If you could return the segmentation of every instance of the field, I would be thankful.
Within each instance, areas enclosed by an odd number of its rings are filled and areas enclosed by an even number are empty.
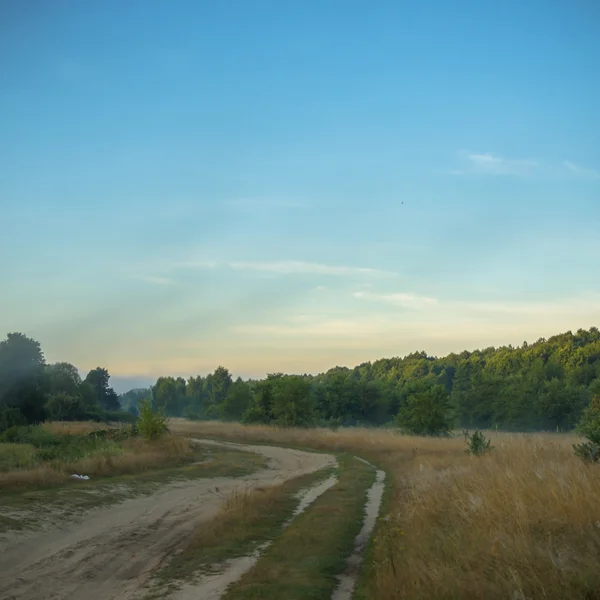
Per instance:
[[[286,429],[173,419],[172,434],[157,443],[125,438],[106,456],[105,440],[87,456],[73,461],[41,460],[34,444],[5,444],[0,446],[1,491],[0,500],[5,529],[11,529],[0,566],[17,577],[9,587],[15,599],[44,598],[45,589],[35,581],[54,581],[56,598],[85,598],[91,584],[107,597],[187,600],[198,597],[242,600],[251,598],[415,599],[589,599],[600,598],[600,468],[574,457],[572,445],[578,438],[567,434],[513,434],[486,432],[495,447],[491,453],[480,457],[466,455],[464,438],[418,438],[378,429]],[[356,546],[376,469],[354,457],[365,459],[387,474],[382,508],[373,533]],[[42,511],[74,520],[65,531],[32,531]],[[88,435],[94,428],[91,424],[45,425],[52,434]],[[77,465],[86,465],[91,481],[70,481],[67,473]],[[344,572],[357,585],[345,594],[338,582]],[[363,562],[348,562],[348,557],[358,550]],[[129,564],[133,556],[143,555],[137,566]]]
[[[600,468],[596,465],[587,465],[573,455],[572,445],[578,438],[567,434],[509,434],[488,432],[496,449],[486,457],[467,456],[463,438],[437,439],[402,436],[390,431],[349,429],[336,431],[322,430],[289,430],[208,423],[176,422],[173,429],[190,434],[249,442],[289,444],[337,452],[350,452],[368,459],[387,470],[393,488],[385,506],[385,525],[378,528],[361,577],[360,593],[366,598],[382,599],[513,598],[600,599]]]

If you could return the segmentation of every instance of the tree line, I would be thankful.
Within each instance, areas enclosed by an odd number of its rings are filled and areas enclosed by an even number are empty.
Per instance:
[[[47,419],[58,420],[132,420],[132,415],[122,410],[118,395],[109,385],[110,376],[108,371],[101,367],[93,369],[82,379],[77,368],[70,363],[62,362],[47,364],[39,343],[21,333],[9,333],[6,339],[0,342],[0,431],[12,426],[40,422]]]
[[[22,375],[28,371],[23,365],[6,368],[6,346],[39,344],[20,334],[10,334],[7,341],[0,343],[0,406],[19,407],[28,420],[41,417],[44,410],[50,418],[69,418],[83,410],[93,414],[121,409],[135,415],[140,400],[150,399],[154,407],[168,416],[181,416],[193,419],[217,419],[289,426],[311,426],[395,425],[412,433],[442,433],[454,427],[521,431],[573,429],[593,397],[600,394],[600,331],[595,327],[561,334],[517,347],[509,346],[450,354],[444,357],[433,357],[424,352],[415,352],[402,358],[392,358],[363,363],[353,368],[337,367],[318,375],[287,375],[275,372],[260,380],[234,379],[228,369],[222,366],[206,376],[182,377],[161,376],[151,388],[132,390],[118,397],[108,386],[108,374],[105,369],[95,369],[82,381],[75,378],[76,368],[66,364],[44,365],[41,350],[37,361],[43,368],[37,370],[44,399],[36,411],[29,400]],[[7,385],[8,380],[21,382],[21,388]],[[19,396],[11,396],[10,389],[20,389]]]
[[[456,427],[520,431],[573,429],[593,397],[600,394],[600,332],[595,326],[587,330],[568,332],[518,347],[508,346],[450,354],[444,357],[433,357],[424,352],[415,352],[403,358],[393,358],[364,363],[353,368],[337,367],[316,376],[274,373],[261,380],[233,380],[229,371],[221,366],[205,377],[177,378],[161,376],[149,390],[133,390],[121,398],[128,407],[134,406],[139,397],[150,395],[155,405],[169,415],[198,419],[219,419],[282,425],[372,425],[395,424],[412,432],[427,433]]]

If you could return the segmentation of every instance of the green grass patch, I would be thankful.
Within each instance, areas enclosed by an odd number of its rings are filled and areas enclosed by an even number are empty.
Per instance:
[[[321,496],[280,535],[266,551],[255,566],[230,588],[224,597],[225,600],[248,600],[252,599],[271,600],[306,600],[329,599],[338,583],[336,576],[344,570],[346,558],[352,553],[354,541],[362,526],[367,491],[375,479],[375,472],[373,468],[347,455],[339,457],[340,471],[339,482]]]
[[[205,524],[195,534],[187,548],[160,571],[157,575],[155,588],[149,597],[160,597],[160,590],[178,581],[193,579],[194,576],[211,571],[213,566],[228,559],[250,554],[261,544],[278,536],[286,520],[291,517],[298,504],[297,493],[332,475],[336,469],[326,469],[290,480],[278,486],[261,487],[248,491],[238,492],[229,497],[220,513],[211,521]]]

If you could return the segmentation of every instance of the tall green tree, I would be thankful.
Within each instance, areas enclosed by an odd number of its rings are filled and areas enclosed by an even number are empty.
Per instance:
[[[314,414],[310,384],[306,379],[300,376],[287,376],[281,378],[274,387],[272,408],[275,424],[286,427],[293,426],[306,426],[314,423]]]
[[[45,418],[45,405],[47,389],[45,374],[45,360],[39,343],[21,333],[9,333],[6,340],[0,342],[0,409],[4,407],[17,408],[29,423],[38,422]]]
[[[252,388],[252,398],[249,406],[242,419],[246,423],[260,423],[267,424],[271,423],[275,420],[274,403],[275,389],[278,383],[284,376],[280,373],[268,374],[265,380],[255,382]]]
[[[252,399],[252,393],[249,385],[239,377],[230,387],[227,395],[222,404],[222,416],[225,420],[240,421],[248,409]]]
[[[186,384],[184,378],[160,377],[152,389],[155,407],[168,416],[181,416],[186,402],[185,390]]]
[[[45,370],[48,386],[48,391],[50,395],[61,393],[67,394],[74,397],[81,396],[81,387],[82,381],[78,369],[72,364],[65,362],[60,362],[46,365]]]
[[[110,375],[107,369],[98,367],[88,372],[84,381],[89,387],[93,393],[93,397],[98,405],[103,409],[109,411],[116,411],[120,409],[120,405],[117,394],[109,385]]]

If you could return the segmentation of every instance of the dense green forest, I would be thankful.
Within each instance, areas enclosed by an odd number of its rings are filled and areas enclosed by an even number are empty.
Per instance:
[[[160,377],[152,388],[132,390],[118,397],[108,384],[109,375],[105,368],[93,369],[82,381],[75,366],[66,363],[46,364],[38,343],[21,334],[10,334],[0,345],[0,427],[15,419],[30,422],[51,419],[123,419],[125,414],[135,415],[139,401],[150,397],[154,406],[169,416],[182,416],[194,419],[218,419],[282,425],[374,425],[395,424],[414,432],[426,433],[456,426],[468,428],[497,428],[517,431],[573,429],[593,397],[600,394],[600,331],[594,327],[561,334],[517,347],[508,346],[434,357],[419,351],[402,358],[383,359],[351,368],[337,367],[317,376],[272,374],[261,380],[234,380],[227,368],[219,366],[212,374],[188,378]]]

